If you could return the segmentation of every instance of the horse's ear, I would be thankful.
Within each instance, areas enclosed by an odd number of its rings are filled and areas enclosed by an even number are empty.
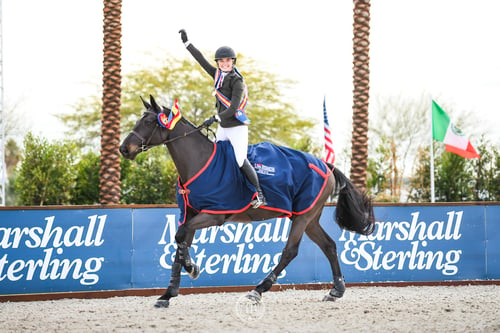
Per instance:
[[[171,112],[171,109],[162,105],[161,107],[161,111],[167,115]]]
[[[141,101],[142,101],[144,106],[146,109],[150,109],[151,107],[152,106],[141,97],[143,96],[140,96]]]
[[[150,101],[151,105],[154,109],[158,113],[162,111],[161,107],[159,107],[159,106],[156,102],[153,96],[151,94],[150,96]]]

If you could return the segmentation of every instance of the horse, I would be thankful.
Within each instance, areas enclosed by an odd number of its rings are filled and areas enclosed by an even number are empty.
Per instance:
[[[322,190],[309,208],[303,211],[289,214],[291,224],[289,236],[278,263],[266,277],[252,290],[245,296],[252,302],[257,303],[261,302],[262,294],[270,289],[280,274],[298,254],[299,245],[304,233],[320,248],[329,261],[333,278],[333,285],[322,301],[334,301],[342,297],[346,289],[338,258],[336,244],[319,223],[325,202],[331,194],[338,196],[335,212],[335,220],[340,228],[364,235],[372,234],[376,225],[371,199],[354,185],[339,169],[309,154],[314,159],[325,165],[326,170]],[[186,182],[202,172],[218,143],[208,137],[208,130],[203,133],[202,128],[209,129],[210,123],[204,122],[201,126],[196,126],[182,116],[176,103],[171,109],[158,104],[151,95],[148,103],[141,97],[145,110],[142,116],[120,146],[119,150],[124,158],[132,160],[140,153],[156,146],[165,145],[176,167],[179,177],[179,183]],[[244,209],[232,212],[199,211],[189,206],[185,207],[185,222],[179,225],[175,235],[175,241],[177,246],[169,284],[164,294],[156,300],[155,307],[169,307],[171,297],[178,297],[182,267],[193,280],[200,275],[200,269],[191,258],[189,252],[196,230],[213,226],[221,226],[228,221],[246,223],[271,219],[283,216],[283,211],[271,209],[265,206],[254,208],[249,204]],[[309,195],[312,189],[305,187],[296,194],[299,199],[301,195]],[[180,187],[178,192],[185,191]]]

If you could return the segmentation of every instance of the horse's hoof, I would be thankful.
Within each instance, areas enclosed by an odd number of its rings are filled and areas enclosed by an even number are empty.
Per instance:
[[[200,269],[198,265],[193,265],[192,268],[191,272],[188,273],[191,279],[195,280],[199,277],[200,273]]]
[[[322,300],[324,302],[329,302],[327,301],[334,302],[339,298],[333,296],[328,293],[327,296],[326,294]]]
[[[334,288],[332,288],[329,292],[323,299],[323,301],[331,301],[333,302],[342,297],[344,293],[344,290],[338,290]]]
[[[169,306],[169,300],[163,299],[158,299],[155,304],[154,307],[157,308],[168,308]]]
[[[260,303],[261,301],[262,296],[257,291],[253,290],[249,292],[248,292],[246,296],[249,299],[255,303]]]

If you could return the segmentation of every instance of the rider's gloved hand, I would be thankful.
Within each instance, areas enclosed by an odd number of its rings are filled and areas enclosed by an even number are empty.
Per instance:
[[[215,115],[211,117],[204,121],[203,126],[209,127],[209,126],[215,122],[220,122],[220,117],[217,115]]]
[[[182,30],[179,30],[180,36],[181,34],[181,38],[182,42],[185,44],[186,48],[190,43],[188,40],[187,34],[185,30],[184,29],[180,29]]]

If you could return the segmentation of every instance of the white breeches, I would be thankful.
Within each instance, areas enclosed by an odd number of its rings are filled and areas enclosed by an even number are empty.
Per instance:
[[[234,151],[235,157],[239,167],[243,165],[244,161],[247,157],[248,143],[248,126],[244,125],[234,127],[224,128],[219,124],[216,135],[216,141],[225,141],[229,140],[231,143]]]

